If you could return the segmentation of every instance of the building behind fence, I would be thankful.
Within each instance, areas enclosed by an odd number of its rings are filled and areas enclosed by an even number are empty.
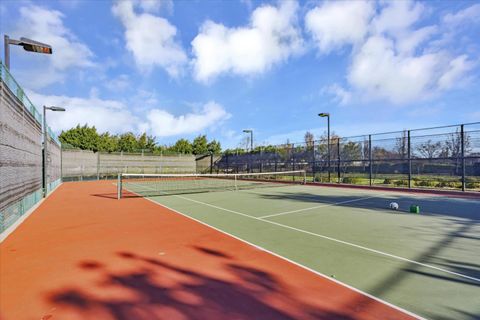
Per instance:
[[[329,144],[326,138],[299,143],[290,143],[267,148],[257,148],[258,152],[239,154],[226,154],[215,163],[215,172],[257,172],[295,170],[301,169],[306,170],[311,182],[324,182],[369,185],[373,186],[377,185],[394,187],[443,188],[480,191],[480,122],[440,127],[348,137],[332,137]],[[272,150],[264,153],[263,149]]]

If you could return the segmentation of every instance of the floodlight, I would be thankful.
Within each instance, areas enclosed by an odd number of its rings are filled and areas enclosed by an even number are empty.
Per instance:
[[[52,54],[52,48],[50,45],[46,44],[33,40],[23,37],[22,38],[21,36],[19,45],[20,45],[27,51],[40,53],[47,54]]]

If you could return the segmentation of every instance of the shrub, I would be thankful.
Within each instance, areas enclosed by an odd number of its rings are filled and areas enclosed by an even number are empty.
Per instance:
[[[466,188],[471,189],[480,189],[480,182],[467,182],[466,184]]]
[[[343,183],[350,184],[361,184],[362,179],[357,177],[344,177],[342,181]]]
[[[432,187],[439,186],[439,183],[435,181],[431,180],[420,180],[419,182],[418,180],[416,184],[419,186],[426,187]]]
[[[395,181],[389,178],[385,178],[383,183],[386,184],[393,184],[394,182]]]
[[[394,185],[398,187],[403,186],[408,186],[408,181],[406,180],[395,180],[394,183]]]

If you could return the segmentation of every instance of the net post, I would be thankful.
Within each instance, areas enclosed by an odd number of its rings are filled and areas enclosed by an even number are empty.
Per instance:
[[[121,173],[118,174],[117,185],[117,199],[121,199],[122,187],[122,182]]]
[[[303,183],[305,186],[307,182],[306,178],[307,180],[306,175],[306,170],[304,170],[303,173]]]
[[[234,182],[235,190],[237,191],[238,190],[237,181],[237,174],[235,174],[234,177]]]

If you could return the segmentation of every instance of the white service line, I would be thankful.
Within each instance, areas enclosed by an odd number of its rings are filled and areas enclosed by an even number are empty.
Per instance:
[[[259,217],[258,218],[262,219],[272,217],[288,214],[302,212],[324,207],[333,206],[342,204],[354,202],[365,200],[373,198],[377,198],[381,196],[382,195],[379,195],[375,196],[367,197],[363,198],[359,198],[345,201],[333,203],[329,203],[315,206],[307,208],[300,209],[289,211],[273,214],[263,216]]]
[[[251,216],[247,214],[232,210],[224,208],[200,201],[188,198],[178,195],[172,195],[172,196],[196,203],[214,208],[220,210],[232,213],[256,220],[275,225],[288,229],[307,234],[339,243],[350,246],[367,251],[399,260],[418,265],[460,277],[478,282],[480,282],[480,279],[459,273],[451,271],[431,265],[416,261],[377,250],[352,243],[338,239],[301,229],[268,220],[257,217]]]

